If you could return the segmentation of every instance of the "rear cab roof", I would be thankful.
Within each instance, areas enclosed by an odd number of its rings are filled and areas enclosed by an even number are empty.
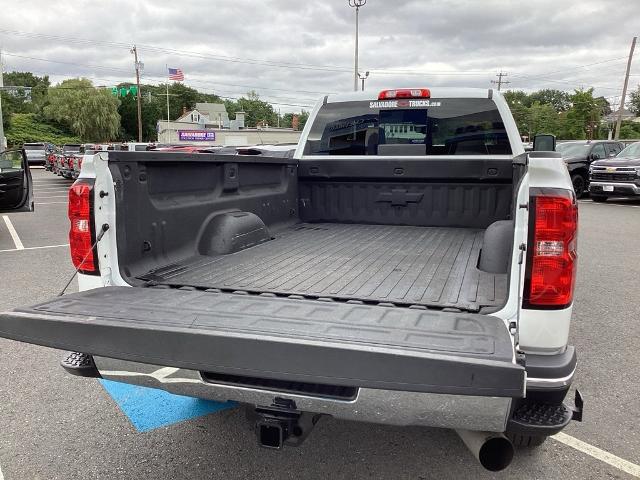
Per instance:
[[[494,101],[505,126],[512,152],[510,156],[514,158],[525,153],[520,135],[508,105],[502,94],[494,89],[480,88],[450,87],[430,87],[426,86],[400,87],[395,86],[361,91],[344,92],[328,94],[318,101],[313,109],[302,133],[294,158],[299,159],[310,156],[304,154],[305,144],[317,115],[324,104],[359,101],[378,101],[380,92],[385,90],[426,89],[430,91],[430,99],[455,98],[466,98],[473,99],[477,98],[490,99]]]

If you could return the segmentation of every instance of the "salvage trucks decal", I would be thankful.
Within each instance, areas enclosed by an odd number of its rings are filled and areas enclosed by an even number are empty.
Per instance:
[[[398,100],[392,100],[372,101],[368,104],[370,109],[390,108],[424,107],[441,107],[441,101],[436,101],[420,99],[411,100],[403,99]]]

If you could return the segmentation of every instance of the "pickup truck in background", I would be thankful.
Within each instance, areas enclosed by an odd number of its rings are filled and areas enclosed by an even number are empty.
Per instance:
[[[71,373],[157,388],[183,395],[247,405],[261,446],[274,449],[300,444],[323,415],[358,421],[455,429],[484,467],[498,471],[510,464],[515,446],[536,446],[581,415],[582,399],[576,390],[575,406],[564,403],[576,370],[576,351],[568,342],[577,260],[577,204],[570,177],[560,154],[550,151],[525,152],[509,108],[499,92],[483,89],[416,88],[329,95],[318,101],[295,148],[270,149],[252,148],[230,154],[171,151],[107,151],[85,154],[81,174],[69,192],[71,258],[78,271],[80,292],[0,314],[0,337],[68,350],[61,365]]]
[[[610,197],[619,197],[640,198],[640,142],[635,142],[626,147],[614,157],[593,162],[590,171],[590,184],[589,189],[592,200],[596,202],[604,202]]]
[[[581,140],[579,141],[567,141],[559,142],[556,149],[562,156],[568,168],[574,190],[576,194],[577,198],[581,198],[589,192],[589,172],[592,162],[603,159],[614,157],[624,148],[624,143],[617,141],[589,141]]]

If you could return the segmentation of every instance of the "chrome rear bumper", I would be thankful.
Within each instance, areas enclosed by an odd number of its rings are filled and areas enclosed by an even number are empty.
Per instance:
[[[211,383],[204,380],[198,371],[153,365],[96,356],[94,361],[103,378],[110,380],[165,390],[171,393],[210,400],[223,401],[230,400],[253,405],[268,406],[274,402],[275,397],[292,400],[298,410],[329,415],[340,419],[403,426],[411,425],[496,432],[504,432],[511,408],[512,398],[411,392],[365,388],[360,388],[355,398],[346,400],[283,392],[243,386]]]

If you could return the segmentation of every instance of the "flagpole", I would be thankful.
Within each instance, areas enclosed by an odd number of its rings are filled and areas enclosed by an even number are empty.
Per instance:
[[[169,78],[167,78],[166,90],[167,106],[167,135],[170,135],[169,130],[170,113],[169,96]],[[166,69],[168,75],[168,66],[166,63]],[[171,144],[171,141],[167,142]],[[169,140],[171,140],[170,137]]]

